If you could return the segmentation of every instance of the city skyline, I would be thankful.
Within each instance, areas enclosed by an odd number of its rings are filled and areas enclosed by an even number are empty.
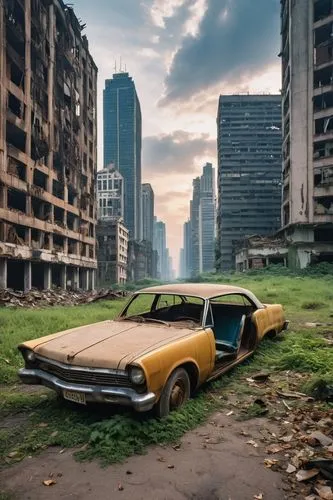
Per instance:
[[[81,0],[74,6],[79,16],[87,21],[86,31],[91,51],[99,68],[98,98],[99,122],[98,165],[102,166],[103,131],[102,112],[102,91],[105,80],[111,77],[115,69],[115,60],[119,71],[121,55],[123,70],[127,69],[134,79],[141,103],[143,118],[143,148],[142,183],[151,183],[155,193],[156,215],[167,224],[167,237],[174,262],[178,263],[182,237],[182,226],[186,219],[192,179],[200,174],[201,166],[208,161],[216,165],[216,110],[219,93],[240,92],[278,92],[281,86],[280,60],[277,56],[280,49],[279,0],[257,0],[255,7],[238,0],[229,5],[225,2],[196,0],[190,3],[185,0],[145,0],[134,5],[131,0],[103,2],[104,15],[86,0]],[[215,46],[207,58],[195,58],[195,52],[207,54],[207,44]],[[232,45],[238,65],[228,55]],[[165,176],[175,175],[175,183],[165,182]],[[235,41],[239,36],[241,41],[235,45]],[[243,30],[244,21],[249,29]]]

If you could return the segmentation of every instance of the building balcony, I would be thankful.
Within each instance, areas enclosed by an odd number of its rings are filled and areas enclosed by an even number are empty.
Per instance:
[[[314,135],[313,140],[313,142],[317,142],[333,140],[333,130],[330,130],[326,132],[328,133],[322,133]]]
[[[321,95],[329,92],[333,92],[333,82],[331,83],[326,85],[320,86],[314,88],[314,96],[319,96]]]
[[[315,224],[324,223],[333,223],[333,214],[318,214],[314,213],[313,219],[313,223]]]
[[[316,29],[317,29],[325,25],[333,22],[333,12],[328,16],[323,18],[315,22],[314,21],[313,28]]]
[[[314,109],[314,118],[315,120],[319,119],[328,118],[332,116],[333,114],[333,107],[331,106],[326,108],[320,109]]]
[[[333,165],[333,155],[329,156],[316,159],[313,160],[313,164],[314,168],[317,168],[331,166]]]
[[[333,59],[331,59],[324,62],[319,62],[319,63],[314,65],[314,70],[317,71],[324,69],[333,65]]]
[[[317,197],[323,197],[327,196],[332,197],[333,195],[333,183],[331,184],[323,185],[315,187],[314,190],[314,196]]]

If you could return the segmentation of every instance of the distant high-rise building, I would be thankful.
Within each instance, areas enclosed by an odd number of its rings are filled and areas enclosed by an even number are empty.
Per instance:
[[[184,223],[183,230],[184,253],[184,277],[187,278],[191,276],[191,223],[189,219],[188,221]]]
[[[98,223],[96,233],[98,245],[97,246],[98,272],[98,282],[99,286],[109,286],[113,284],[122,284],[126,283],[127,279],[128,251],[128,231],[120,219],[106,220],[102,218]]]
[[[191,235],[191,263],[190,267],[192,276],[198,276],[200,269],[200,260],[199,237],[199,218],[200,196],[200,177],[198,177],[193,180],[193,193],[192,200],[190,206]]]
[[[265,235],[275,232],[280,226],[281,188],[281,147],[282,143],[281,122],[281,95],[221,95],[219,101],[217,122],[218,130],[218,203],[217,226],[217,260],[216,265],[218,270],[230,270],[234,268],[234,245],[242,238],[253,235]]]
[[[128,227],[131,239],[141,240],[141,155],[142,133],[142,122],[140,104],[133,79],[126,73],[115,73],[112,79],[105,80],[105,87],[103,95],[104,121],[104,167],[113,162],[124,179],[124,215],[125,225]]]
[[[124,215],[124,181],[122,176],[115,168],[114,164],[110,164],[105,168],[97,172],[97,212],[99,220],[112,219],[123,219]]]
[[[166,228],[165,223],[161,221],[157,221],[156,216],[154,219],[154,250],[156,250],[158,254],[158,277],[163,280],[168,280],[168,253],[166,245]]]
[[[215,205],[215,173],[211,163],[207,163],[203,168],[203,173],[200,179],[200,194],[199,217],[199,267],[200,273],[205,272],[212,272],[215,268],[215,220],[216,216]]]
[[[151,185],[147,183],[142,184],[142,236],[143,240],[153,243],[154,225],[154,192]]]
[[[282,68],[283,144],[283,194],[282,221],[283,235],[289,242],[289,251],[288,260],[291,267],[305,267],[309,264],[321,261],[333,261],[333,69],[332,44],[332,2],[324,0],[313,1],[295,0],[281,0]]]

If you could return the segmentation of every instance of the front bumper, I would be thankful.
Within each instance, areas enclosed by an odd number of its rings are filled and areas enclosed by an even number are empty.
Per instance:
[[[282,326],[282,331],[285,331],[289,329],[289,323],[290,323],[287,319],[284,323],[283,328]]]
[[[129,388],[93,385],[88,385],[66,382],[54,376],[39,369],[33,369],[23,368],[19,370],[19,376],[22,382],[26,384],[37,385],[42,385],[54,390],[61,395],[64,390],[85,394],[85,398],[87,402],[94,402],[109,403],[130,406],[136,410],[141,412],[148,411],[154,406],[156,398],[155,394],[151,392],[143,394],[139,394],[133,389]]]

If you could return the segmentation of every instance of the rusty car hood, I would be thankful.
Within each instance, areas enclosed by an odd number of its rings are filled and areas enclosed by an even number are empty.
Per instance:
[[[60,362],[77,366],[117,369],[124,369],[126,364],[151,351],[159,348],[177,339],[193,334],[193,330],[189,329],[151,323],[138,323],[130,321],[105,321],[72,329],[21,344],[21,346],[33,349],[36,354]]]

